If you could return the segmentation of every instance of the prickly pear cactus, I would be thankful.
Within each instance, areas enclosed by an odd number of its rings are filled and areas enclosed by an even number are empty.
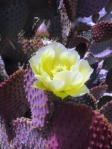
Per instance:
[[[28,16],[29,10],[28,6],[25,0],[16,0],[10,3],[4,3],[4,4],[0,6],[0,33],[3,37],[10,38],[15,38],[20,31],[21,31],[25,24]]]
[[[46,0],[0,0],[0,149],[82,149],[112,149],[112,5],[111,7],[112,0]],[[57,48],[54,44],[62,45]],[[47,51],[43,56],[43,51]]]

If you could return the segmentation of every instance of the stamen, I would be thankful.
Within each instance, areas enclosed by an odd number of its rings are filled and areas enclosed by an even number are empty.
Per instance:
[[[60,72],[66,70],[67,70],[67,66],[63,65],[58,64],[60,65],[55,66],[53,70],[52,71],[53,74],[57,74],[55,73]]]

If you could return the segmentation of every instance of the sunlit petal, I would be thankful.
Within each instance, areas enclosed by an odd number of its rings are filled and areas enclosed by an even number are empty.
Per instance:
[[[55,74],[53,79],[56,80],[63,80],[65,83],[62,89],[63,90],[65,90],[73,88],[75,86],[79,87],[78,86],[80,87],[80,84],[82,80],[82,75],[78,72],[71,72],[67,70],[60,72]]]
[[[93,70],[90,66],[86,60],[80,60],[79,65],[79,72],[82,74],[83,78],[83,83],[84,83],[89,79],[91,74],[92,74]]]
[[[89,89],[84,85],[80,88],[78,90],[77,88],[73,88],[70,90],[69,90],[65,92],[72,96],[75,97],[81,96],[85,94],[85,93],[89,93]]]
[[[53,80],[49,82],[49,86],[50,90],[55,92],[59,91],[63,88],[64,84],[64,81],[62,80]]]

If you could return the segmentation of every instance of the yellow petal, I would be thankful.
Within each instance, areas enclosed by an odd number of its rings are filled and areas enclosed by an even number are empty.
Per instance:
[[[62,53],[66,50],[67,50],[65,46],[60,43],[56,42],[52,42],[52,43],[48,45],[48,48],[52,48],[55,52],[57,58],[59,58],[61,53]]]
[[[41,58],[42,63],[42,67],[44,71],[45,71],[50,75],[52,75],[51,69],[52,71],[54,64],[55,51],[53,49],[49,48],[47,48],[46,51],[45,50]]]
[[[89,93],[89,89],[84,85],[82,87],[78,89],[76,88],[72,88],[71,90],[67,90],[66,93],[74,97],[82,96],[83,95],[87,93]]]
[[[55,95],[63,99],[68,96],[68,94],[64,92],[60,92],[62,91],[58,92],[54,92]]]
[[[45,90],[46,90],[45,86],[41,83],[43,82],[38,81],[34,83],[33,86],[33,87],[38,88]]]
[[[40,70],[39,69],[42,65],[41,61],[38,59],[36,55],[34,56],[29,60],[30,64],[30,65],[32,69],[35,74],[40,74]]]
[[[64,81],[60,80],[53,80],[49,82],[49,86],[50,90],[54,92],[59,91],[63,88],[64,84]]]
[[[64,71],[60,72],[59,72],[55,74],[53,80],[63,80],[64,84],[65,83],[62,89],[62,91],[64,91],[70,89],[74,87],[80,87],[80,84],[82,80],[82,75],[78,72],[71,72],[67,70]]]
[[[77,51],[73,50],[70,50],[69,48],[69,50],[63,45],[59,43],[55,42],[54,42],[50,44],[49,43],[48,48],[52,48],[55,52],[54,66],[55,65],[59,65],[57,64],[63,65],[70,66],[76,62],[80,57]]]
[[[79,61],[77,61],[76,64],[75,64],[70,67],[70,71],[72,72],[79,71]]]
[[[49,86],[49,82],[51,81],[49,77],[46,77],[46,78],[40,75],[36,75],[36,77],[38,80],[39,81],[43,84],[44,88],[49,90],[50,89]]]
[[[87,60],[80,60],[79,65],[79,71],[82,75],[83,76],[83,80],[82,83],[84,83],[89,79],[91,74],[92,74],[93,70],[90,66]]]
[[[68,68],[69,71],[71,69],[69,68],[73,65],[75,65],[79,58],[79,54],[74,50],[74,51],[65,50],[64,52],[60,54],[60,64],[63,65],[67,66]],[[59,63],[59,62],[58,61],[58,63]]]

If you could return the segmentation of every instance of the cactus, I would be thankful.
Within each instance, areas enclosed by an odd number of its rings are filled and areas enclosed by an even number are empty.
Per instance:
[[[105,58],[107,56],[111,55],[112,51],[112,40],[108,40],[103,42],[98,43],[94,41],[91,43],[90,47],[89,47],[91,52],[93,53],[95,57],[100,58]]]
[[[27,3],[26,4],[25,0],[15,0],[15,1],[9,4],[10,3],[4,3],[4,4],[0,6],[0,33],[3,37],[10,38],[15,38],[20,31],[21,31],[25,24],[28,16],[29,10]]]
[[[34,125],[33,127],[32,121],[29,119],[23,118],[20,118],[16,119],[13,123],[13,124],[15,131],[16,135],[14,139],[12,141],[10,146],[14,148],[14,149],[18,148],[17,149],[25,148],[23,149],[34,149],[32,148],[39,149],[46,149],[47,143],[46,145],[46,141],[43,137],[42,139],[42,133],[40,132],[39,131]]]
[[[46,122],[46,118],[49,113],[49,110],[50,102],[49,102],[47,97],[45,93],[44,92],[33,87],[32,86],[35,80],[34,75],[32,72],[30,67],[28,65],[28,68],[26,70],[26,74],[24,79],[25,83],[25,89],[27,100],[29,101],[32,115],[32,123],[34,123],[36,127],[40,127],[40,128],[44,126]]]
[[[112,82],[111,84],[112,80],[112,76],[111,78],[112,74],[112,67],[108,72],[106,78],[106,82],[108,86],[108,90],[111,91],[112,91]]]
[[[75,38],[73,34],[71,34],[69,38],[71,38],[70,43],[68,43],[68,47],[71,48],[77,47],[76,48],[76,50],[80,55],[82,59],[88,50],[88,47],[89,41],[85,38],[81,36],[75,36]]]
[[[98,23],[92,28],[93,39],[97,42],[100,42],[105,41],[111,39],[112,39],[112,23],[108,21],[102,21]]]
[[[28,107],[28,101],[27,103],[24,87],[24,78],[23,80],[24,76],[24,72],[23,70],[19,70],[16,72],[7,79],[4,82],[0,83],[0,103],[1,101],[0,108],[0,115],[6,120],[4,121],[10,122],[14,119],[21,116],[27,111]]]
[[[64,0],[65,7],[70,21],[74,21],[75,18],[77,14],[78,9],[77,11],[78,0]]]
[[[9,139],[7,134],[6,125],[7,125],[4,120],[0,117],[0,147],[5,149],[9,149],[10,148]]]
[[[73,149],[112,149],[112,97],[111,93],[112,89],[112,67],[111,63],[112,53],[112,28],[111,15],[112,10],[110,5],[112,2],[111,0],[64,0],[0,0],[0,149]],[[36,79],[29,65],[29,60],[40,48],[54,40],[63,43],[68,48],[74,48],[71,50],[77,50],[81,59],[85,59],[94,70],[90,78],[85,84],[91,92],[80,97],[75,97],[67,96],[63,101],[48,89],[44,91],[36,88],[33,85]]]
[[[40,18],[49,19],[57,15],[57,13],[58,1],[52,0],[33,0],[31,1],[29,0],[29,3],[31,7],[31,11],[33,11],[34,15],[35,16]]]
[[[57,16],[56,16],[53,18],[51,18],[50,23],[51,23],[48,29],[51,39],[52,38],[58,39],[57,40],[65,45],[66,45],[67,41],[67,38],[69,35],[71,27],[71,22],[69,20],[67,13],[67,11],[64,4],[63,0],[61,0],[59,4],[58,12]]]
[[[30,119],[21,118],[14,121],[13,123],[15,130],[16,135],[14,139],[13,140],[13,146],[16,148],[22,148],[20,147],[27,148],[25,149],[35,147],[43,149],[46,147],[50,149],[52,148],[55,149],[59,149],[66,148],[64,149],[73,148],[80,149],[83,147],[84,149],[91,148],[99,148],[103,149],[110,148],[112,147],[112,140],[111,136],[112,134],[112,130],[110,125],[105,118],[96,111],[92,111],[92,110],[84,106],[75,105],[71,104],[64,103],[62,104],[55,105],[55,111],[54,111],[52,119],[49,121],[50,125],[46,130],[44,135],[42,135],[43,131],[40,130],[40,132],[32,122]],[[66,119],[65,117],[64,115],[66,115]],[[79,139],[80,137],[80,141],[78,141]]]
[[[5,69],[4,63],[0,55],[0,82],[3,82],[7,77],[8,79],[8,76]]]
[[[78,15],[83,17],[87,17],[98,12],[105,6],[108,1],[109,0],[105,0],[101,1],[103,0],[98,0],[94,1],[90,0],[89,2],[86,0],[79,0],[78,6],[77,11],[78,9]]]
[[[108,87],[107,85],[99,85],[101,86],[96,86],[90,89],[90,93],[97,99],[97,101],[101,98],[106,91]]]
[[[100,111],[103,115],[104,113],[104,115],[108,120],[111,124],[112,122],[112,101],[109,102],[108,102],[103,106],[101,107]]]
[[[102,115],[95,111],[94,112],[90,110],[90,109],[83,106],[74,105],[70,104],[60,104],[55,110],[53,118],[50,123],[51,125],[51,127],[48,133],[48,148],[51,149],[51,148],[56,149],[60,149],[64,148],[67,149],[69,148],[74,149],[74,147],[77,149],[81,149],[81,148],[85,149],[90,148],[111,148],[112,146],[112,139],[111,137],[112,133],[111,128]],[[79,140],[80,137],[80,142]],[[65,116],[66,114],[66,118]]]

